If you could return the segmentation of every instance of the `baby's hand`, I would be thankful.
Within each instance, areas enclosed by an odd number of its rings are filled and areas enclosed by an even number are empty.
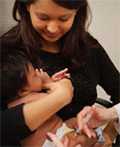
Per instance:
[[[68,68],[64,68],[66,69],[60,71],[56,73],[51,77],[53,81],[57,81],[62,79],[65,78],[70,78],[70,73],[68,73]]]
[[[47,133],[47,134],[49,137],[53,142],[56,146],[57,147],[68,147],[68,138],[65,138],[64,141],[61,141],[56,135],[51,133]]]
[[[57,136],[51,133],[46,134],[49,136],[49,137],[53,142],[56,146],[57,147],[74,147],[72,146],[77,147],[82,147],[79,143],[75,142],[77,141],[73,139],[76,139],[74,137],[69,137],[65,136],[64,139],[60,140]],[[72,134],[70,135],[72,136]],[[74,135],[73,134],[73,136],[74,136]]]

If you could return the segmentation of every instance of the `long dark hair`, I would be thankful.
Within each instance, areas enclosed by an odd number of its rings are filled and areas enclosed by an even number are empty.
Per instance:
[[[87,0],[53,0],[55,3],[63,7],[70,9],[74,9],[78,10],[73,23],[72,27],[69,32],[64,35],[60,40],[61,48],[61,54],[63,57],[71,59],[71,62],[73,65],[73,67],[77,67],[75,65],[79,66],[84,60],[84,59],[86,55],[86,48],[88,47],[87,43],[90,42],[88,38],[87,28],[89,23],[88,23],[90,11]],[[31,54],[31,52],[33,56],[35,54],[37,55],[39,49],[42,45],[41,44],[40,38],[41,38],[39,33],[36,32],[32,26],[29,13],[28,12],[26,8],[26,5],[29,5],[35,2],[37,0],[16,0],[13,11],[13,15],[14,19],[20,23],[20,28],[22,39],[27,47],[27,51]],[[19,13],[19,18],[18,16]]]

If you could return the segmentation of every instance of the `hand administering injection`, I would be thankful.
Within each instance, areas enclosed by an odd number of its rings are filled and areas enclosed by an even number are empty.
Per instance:
[[[93,129],[98,127],[112,120],[115,120],[117,118],[117,114],[114,108],[115,107],[107,108],[103,108],[92,106],[93,107],[87,106],[85,107],[84,107],[82,111],[79,112],[77,116],[78,124],[80,130],[84,131],[85,134],[89,137],[95,137],[95,133]]]

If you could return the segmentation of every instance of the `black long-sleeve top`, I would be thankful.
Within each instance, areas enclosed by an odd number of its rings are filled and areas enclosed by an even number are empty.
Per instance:
[[[76,115],[84,106],[89,105],[93,105],[96,100],[97,96],[96,87],[98,84],[111,96],[111,100],[112,100],[114,104],[119,102],[120,100],[120,75],[118,71],[113,64],[103,48],[102,47],[96,48],[95,49],[94,47],[87,50],[87,57],[85,61],[81,65],[79,69],[75,70],[74,71],[74,72],[69,71],[71,75],[71,79],[73,83],[74,89],[74,96],[71,103],[60,110],[58,113],[63,119],[67,119]],[[22,110],[23,105],[20,105],[11,110],[8,110],[5,105],[2,110],[3,125],[2,128],[3,141],[6,140],[3,144],[9,144],[9,145],[14,143],[19,142],[19,140],[30,134],[30,131],[25,124],[24,118]],[[43,61],[44,65],[44,67],[46,67],[47,72],[51,75],[56,72],[67,67],[69,67],[69,59],[67,60],[66,58],[66,60],[61,57],[59,53],[52,53],[46,52],[41,50],[39,53],[39,58]],[[22,43],[22,40],[18,40],[14,43],[11,38],[10,40],[7,39],[6,41],[6,37],[2,37],[1,39],[2,45],[2,50],[6,49],[10,51],[10,50],[14,52],[14,49],[19,49],[24,50],[25,46],[20,47]],[[9,137],[10,132],[12,132],[11,139]],[[12,36],[17,38],[17,33],[16,35]],[[18,126],[20,127],[15,127]]]
[[[1,146],[6,147],[20,146],[20,140],[24,139],[27,136],[31,134],[31,132],[27,126],[26,126],[23,114],[23,105],[19,105],[19,106],[9,109],[2,110],[1,117]]]

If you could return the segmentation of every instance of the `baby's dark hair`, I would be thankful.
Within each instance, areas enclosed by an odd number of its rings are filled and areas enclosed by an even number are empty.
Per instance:
[[[30,60],[23,54],[25,53],[20,52],[16,52],[12,54],[9,54],[6,58],[2,60],[1,69],[1,76],[2,74],[1,83],[1,91],[2,95],[1,95],[3,102],[4,100],[4,104],[8,101],[6,100],[11,100],[13,98],[17,97],[18,95],[19,90],[23,89],[27,82],[27,78],[26,73],[27,73],[29,69],[29,65],[31,64]]]

